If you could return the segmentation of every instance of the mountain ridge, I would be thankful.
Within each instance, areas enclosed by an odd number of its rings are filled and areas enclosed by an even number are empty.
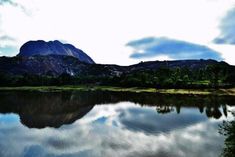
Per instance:
[[[112,64],[91,64],[77,60],[75,57],[70,56],[50,54],[51,55],[36,55],[28,57],[23,57],[18,55],[14,57],[0,57],[0,73],[6,73],[13,75],[22,75],[26,73],[36,75],[47,75],[58,76],[64,73],[66,73],[72,76],[81,75],[81,74],[86,75],[95,75],[99,76],[103,75],[118,76],[124,73],[130,73],[136,71],[152,70],[156,70],[160,68],[183,68],[185,67],[192,70],[197,69],[206,68],[206,66],[216,64],[222,64],[226,66],[232,66],[227,63],[222,61],[219,62],[211,59],[207,60],[185,60],[163,61],[150,61],[142,62],[135,64],[127,66],[123,66]]]

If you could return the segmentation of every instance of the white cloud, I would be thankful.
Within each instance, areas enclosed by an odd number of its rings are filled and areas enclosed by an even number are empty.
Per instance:
[[[234,8],[230,10],[222,20],[220,26],[220,28],[221,32],[219,37],[218,35],[218,37],[214,39],[214,42],[218,44],[230,44],[235,45],[235,29],[234,31],[235,25],[235,8]]]
[[[179,0],[175,1],[169,0],[143,0],[139,1],[131,0],[98,0],[100,1],[88,0],[84,1],[78,0],[72,0],[68,1],[64,0],[32,0],[17,0],[16,2],[30,11],[30,15],[25,14],[22,10],[10,5],[0,6],[1,30],[4,33],[18,39],[16,43],[18,47],[28,40],[42,39],[47,40],[62,39],[67,41],[82,49],[98,63],[113,63],[127,65],[141,61],[139,60],[130,59],[129,55],[133,52],[124,45],[130,41],[149,36],[163,36],[205,45],[209,44],[219,33],[218,27],[220,19],[231,6],[235,2],[231,1],[185,0]],[[235,60],[229,63],[235,64]]]
[[[151,58],[154,56],[160,56],[165,55],[169,57],[169,58],[180,59],[211,59],[222,60],[221,54],[213,50],[206,46],[178,40],[162,37],[149,37],[147,38],[140,39],[132,41],[131,41],[126,45],[131,47],[135,50],[133,54],[131,54],[130,58]]]

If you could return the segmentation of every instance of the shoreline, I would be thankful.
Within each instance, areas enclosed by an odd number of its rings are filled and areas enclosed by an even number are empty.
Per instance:
[[[70,85],[72,86],[32,86],[12,87],[0,87],[0,92],[3,91],[30,91],[49,92],[69,91],[105,91],[120,92],[124,92],[143,93],[141,92],[150,93],[170,94],[176,94],[195,95],[210,95],[227,96],[225,95],[231,96],[235,96],[235,88],[223,89],[174,89],[157,89],[153,88],[133,87],[123,87],[103,86],[76,86]]]

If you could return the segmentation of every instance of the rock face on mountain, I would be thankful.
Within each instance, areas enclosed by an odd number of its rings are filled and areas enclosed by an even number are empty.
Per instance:
[[[88,55],[81,50],[77,48],[70,44],[64,44],[57,40],[53,41],[46,42],[42,40],[37,40],[39,41],[30,41],[25,43],[20,49],[18,56],[23,57],[28,57],[38,55],[44,55],[42,56],[49,55],[56,55],[71,56],[77,58],[79,61],[91,64],[95,63]]]
[[[44,56],[40,55],[34,55],[36,56],[26,57],[10,57],[12,58],[2,57],[0,59],[0,72],[7,74],[16,75],[30,74],[37,75],[45,75],[58,76],[62,74],[62,73],[66,73],[72,76],[76,74],[81,74],[84,70],[84,68],[88,67],[94,64],[90,64],[79,61],[77,58],[69,56],[59,55],[48,55]]]

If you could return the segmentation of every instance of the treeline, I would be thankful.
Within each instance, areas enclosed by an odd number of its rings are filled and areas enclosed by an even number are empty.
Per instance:
[[[130,73],[124,73],[118,76],[100,75],[89,75],[71,76],[66,73],[64,73],[57,77],[47,75],[41,76],[37,75],[25,74],[23,76],[7,75],[0,72],[0,86],[39,86],[78,85],[107,85],[111,86],[132,87],[142,87],[165,88],[209,88],[230,87],[235,84],[235,78],[234,69],[231,69],[231,67],[218,64],[213,65],[209,65],[204,68],[198,69],[190,69],[186,67],[180,68],[172,68],[162,67],[156,70],[142,70],[134,71]]]

